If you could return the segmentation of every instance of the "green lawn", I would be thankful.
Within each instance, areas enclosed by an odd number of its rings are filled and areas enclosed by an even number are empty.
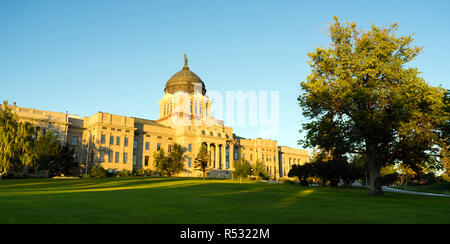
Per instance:
[[[387,193],[383,196],[370,196],[366,189],[354,188],[350,189],[334,188],[303,187],[283,184],[249,183],[241,183],[229,180],[211,180],[176,178],[138,178],[81,179],[77,180],[0,180],[0,223],[184,223],[188,224],[201,223],[259,223],[263,224],[280,223],[450,223],[450,198],[411,195],[405,194]]]

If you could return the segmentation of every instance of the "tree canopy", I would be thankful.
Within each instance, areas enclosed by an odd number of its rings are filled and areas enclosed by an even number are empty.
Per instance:
[[[7,173],[11,170],[15,173],[21,172],[24,166],[35,167],[35,155],[33,151],[33,136],[35,133],[35,128],[29,124],[20,122],[15,114],[13,114],[6,101],[4,101],[2,106],[0,106],[0,176]]]
[[[306,133],[306,139],[299,142],[307,146],[322,148],[336,156],[348,154],[364,155],[367,161],[370,178],[371,194],[382,194],[381,185],[380,168],[388,164],[399,163],[411,165],[421,165],[425,163],[435,165],[437,152],[445,146],[437,131],[449,117],[449,113],[444,111],[444,89],[440,87],[433,87],[420,77],[418,69],[410,66],[409,62],[416,58],[421,51],[422,47],[412,46],[413,35],[396,37],[397,23],[381,29],[373,24],[369,30],[358,29],[355,23],[339,23],[337,16],[329,26],[330,48],[317,47],[314,52],[308,54],[311,73],[301,85],[304,92],[297,98],[303,110],[303,115],[311,120],[303,125],[303,129]]]
[[[202,175],[204,179],[205,178],[207,170],[211,161],[211,158],[209,153],[208,152],[206,145],[202,144],[197,155],[195,159],[195,168],[198,170],[202,171]]]

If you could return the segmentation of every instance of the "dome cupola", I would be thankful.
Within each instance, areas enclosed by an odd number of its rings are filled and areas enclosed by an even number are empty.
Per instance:
[[[206,92],[206,88],[203,82],[194,72],[190,71],[187,58],[185,53],[184,60],[185,58],[185,64],[182,70],[173,75],[167,82],[164,91],[173,94],[178,91],[184,91],[190,93],[194,93],[194,91],[198,91],[202,93],[203,96]]]

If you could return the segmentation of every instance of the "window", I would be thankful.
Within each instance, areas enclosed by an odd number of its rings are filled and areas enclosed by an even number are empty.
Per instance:
[[[102,149],[100,152],[100,162],[104,162],[104,152]]]
[[[77,152],[74,152],[73,157],[74,160],[78,159],[77,158]]]
[[[202,102],[200,102],[199,110],[200,114],[201,116],[202,114]]]
[[[120,157],[119,153],[120,152],[115,152],[115,163],[119,163],[119,155]]]
[[[127,162],[128,153],[125,152],[123,155],[123,163],[126,164]]]
[[[133,166],[136,166],[137,164],[137,155],[133,155]]]
[[[145,156],[145,166],[148,166],[149,160],[149,156]]]
[[[136,140],[134,140],[133,147],[135,149],[139,148],[138,147],[138,141]]]
[[[120,145],[120,138],[118,135],[116,138],[116,145]]]
[[[114,143],[114,136],[110,136],[110,145],[113,145]]]
[[[245,159],[245,154],[244,152],[242,158]]]
[[[149,142],[145,142],[145,149],[148,150],[149,150]]]
[[[72,139],[72,144],[73,146],[77,146],[78,142],[78,137],[77,136],[73,136]]]
[[[190,157],[188,157],[188,166],[190,169],[192,162],[192,161]]]
[[[101,137],[101,144],[105,144],[106,140],[106,136],[102,134]]]
[[[54,137],[58,137],[58,131],[53,131],[53,135]]]
[[[205,107],[205,113],[207,117],[208,115],[208,105],[206,102]]]
[[[124,146],[128,146],[128,137],[125,137],[124,142]]]
[[[161,144],[158,143],[157,146],[157,150],[158,152],[161,148]]]
[[[191,152],[192,152],[192,144],[189,144],[188,147],[188,151]]]
[[[112,162],[113,160],[113,151],[109,151],[109,153],[108,162]]]
[[[193,103],[191,100],[190,105],[190,112],[192,115],[193,111]]]

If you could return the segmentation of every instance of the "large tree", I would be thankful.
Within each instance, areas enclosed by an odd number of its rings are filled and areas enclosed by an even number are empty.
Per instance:
[[[29,124],[20,122],[15,114],[13,114],[6,101],[4,101],[2,106],[0,106],[0,180],[2,175],[7,173],[11,170],[15,173],[21,172],[24,166],[34,167],[35,155],[32,148],[33,140],[32,138],[35,132],[35,128]]]
[[[308,54],[311,73],[301,85],[304,92],[298,99],[304,115],[311,121],[304,124],[302,129],[306,131],[306,139],[302,141],[306,146],[319,147],[339,155],[350,154],[359,154],[365,157],[368,165],[370,190],[371,194],[382,194],[380,168],[386,165],[395,163],[410,164],[432,163],[440,144],[437,129],[450,114],[443,112],[444,89],[431,86],[420,77],[418,69],[409,64],[423,49],[412,45],[413,35],[396,37],[397,23],[381,29],[373,24],[369,30],[358,29],[354,23],[340,23],[336,16],[334,22],[329,27],[329,35],[331,39],[331,46],[327,48],[318,47],[314,52]]]

